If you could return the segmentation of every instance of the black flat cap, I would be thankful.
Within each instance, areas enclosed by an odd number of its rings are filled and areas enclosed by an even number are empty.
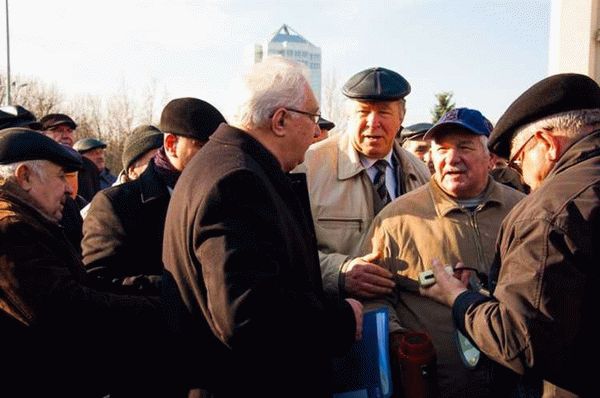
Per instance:
[[[352,99],[370,101],[391,101],[403,98],[410,93],[411,89],[410,85],[407,80],[397,73],[391,70],[380,67],[376,67],[364,70],[352,76],[343,86],[342,91],[345,96]]]
[[[48,129],[62,125],[67,125],[73,130],[77,128],[77,125],[72,118],[67,115],[58,113],[53,113],[55,114],[50,114],[46,115],[39,120],[42,125],[42,130],[48,130]]]
[[[91,150],[98,148],[106,148],[107,146],[103,141],[93,138],[84,138],[77,141],[72,147],[80,153],[84,153]]]
[[[36,119],[32,112],[21,106],[17,105],[6,106],[0,107],[0,129],[4,129],[14,127],[25,127],[36,130],[40,129],[41,125]]]
[[[217,128],[220,124],[226,122],[221,113],[212,105],[202,100],[190,97],[175,99],[169,102],[162,111],[159,128],[165,133],[171,133],[176,135],[190,137],[202,141],[207,141],[209,137]]]
[[[69,152],[65,147],[39,132],[33,130],[22,128],[11,128],[3,131],[0,135],[0,164],[8,164],[31,160],[47,160],[65,168],[65,171],[69,172],[81,169],[82,165],[81,157],[79,155]]]
[[[157,127],[150,125],[142,125],[135,128],[125,142],[122,158],[123,169],[127,170],[129,166],[146,153],[151,150],[160,148],[163,144],[163,134]]]
[[[415,140],[421,139],[430,128],[433,127],[433,124],[424,122],[425,123],[417,123],[403,128],[400,134],[401,141],[417,139]]]
[[[335,126],[336,125],[332,122],[322,117],[319,117],[318,124],[318,125],[320,129],[330,130],[334,128]]]
[[[540,81],[529,88],[512,103],[500,118],[492,132],[488,145],[491,151],[499,156],[507,159],[510,155],[510,144],[517,129],[525,125],[536,121],[542,118],[556,114],[574,110],[600,108],[600,88],[596,82],[589,77],[581,74],[566,73],[551,76]]]

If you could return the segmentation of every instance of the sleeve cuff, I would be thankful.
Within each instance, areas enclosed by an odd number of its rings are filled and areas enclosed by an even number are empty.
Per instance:
[[[484,302],[492,300],[491,298],[474,291],[467,290],[458,295],[453,305],[452,310],[452,314],[455,325],[466,337],[468,334],[465,327],[465,318],[467,310],[473,305],[476,306]]]

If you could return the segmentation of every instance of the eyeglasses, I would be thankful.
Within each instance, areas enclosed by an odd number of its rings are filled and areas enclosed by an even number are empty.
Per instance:
[[[521,175],[523,174],[522,165],[522,155],[526,146],[535,136],[535,133],[527,139],[509,160],[507,166],[511,168]]]
[[[317,124],[321,116],[321,114],[319,113],[312,113],[295,109],[291,108],[283,108],[286,109],[288,111],[297,113],[309,116],[314,123]]]

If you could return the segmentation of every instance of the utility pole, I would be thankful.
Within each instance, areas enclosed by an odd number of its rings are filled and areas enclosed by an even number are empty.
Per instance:
[[[11,105],[11,85],[10,62],[10,50],[9,27],[9,11],[8,0],[5,0],[6,18],[6,49],[7,61],[6,94],[6,105]]]

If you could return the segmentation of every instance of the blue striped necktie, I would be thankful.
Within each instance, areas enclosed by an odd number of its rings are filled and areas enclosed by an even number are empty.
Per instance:
[[[389,193],[386,186],[386,173],[387,163],[384,159],[380,159],[375,162],[374,166],[377,170],[373,183],[375,189],[380,197],[381,201],[384,206],[388,204],[391,200]]]

